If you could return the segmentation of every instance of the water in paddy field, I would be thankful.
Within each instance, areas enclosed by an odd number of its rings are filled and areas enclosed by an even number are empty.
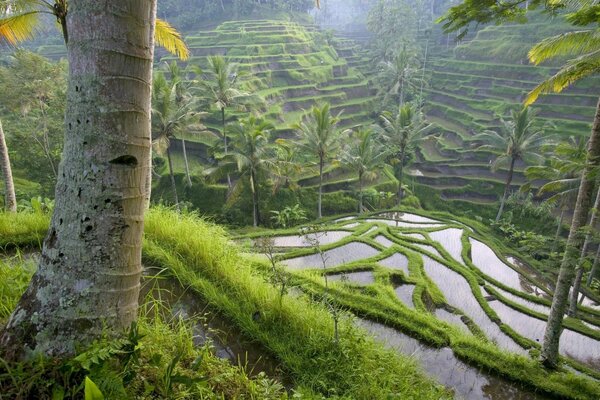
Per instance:
[[[462,252],[463,248],[461,240],[463,233],[462,229],[450,228],[448,229],[442,230],[428,233],[431,239],[441,244],[442,246],[450,255],[453,258],[458,262],[462,264],[463,261],[462,256]]]
[[[378,216],[389,219],[398,220],[415,223],[438,223],[441,221],[431,219],[429,218],[414,214],[398,212],[389,212],[385,213],[378,214]]]
[[[413,293],[415,285],[408,284],[404,284],[395,288],[395,292],[400,301],[410,308],[414,308],[413,297]]]
[[[408,259],[405,255],[398,253],[394,253],[393,255],[377,262],[379,264],[388,268],[396,270],[400,270],[404,272],[406,276],[409,276]]]
[[[337,274],[327,275],[328,282],[347,282],[352,284],[365,285],[369,285],[375,282],[374,274],[370,271],[363,271],[359,272],[352,272]]]
[[[381,223],[386,224],[392,227],[403,228],[437,228],[442,227],[445,225],[437,224],[432,224],[414,223],[401,221],[397,220],[381,219],[366,219],[365,222],[377,223]]]
[[[442,320],[460,328],[468,332],[470,332],[467,327],[462,320],[460,315],[452,313],[448,311],[443,308],[439,308],[435,310],[435,314],[438,319]]]
[[[310,247],[316,239],[322,245],[334,243],[343,239],[351,234],[351,232],[339,231],[327,231],[314,234],[302,235],[278,236],[272,238],[274,247]]]
[[[195,346],[201,346],[208,341],[213,343],[215,354],[221,358],[228,359],[232,364],[245,366],[247,373],[254,376],[264,371],[268,376],[280,379],[283,378],[279,362],[270,356],[265,349],[255,343],[245,339],[240,330],[211,309],[208,303],[191,291],[185,289],[175,279],[151,278],[145,277],[142,282],[142,288],[140,294],[140,304],[145,304],[150,297],[157,300],[160,314],[165,320],[176,319],[180,317],[193,323],[194,342]],[[157,309],[148,307],[148,316],[152,317]]]
[[[382,235],[378,235],[374,240],[378,243],[385,247],[389,247],[395,244],[395,243],[388,239],[384,236]]]
[[[472,367],[455,357],[451,349],[446,347],[439,349],[430,347],[394,329],[378,323],[357,318],[357,324],[366,330],[387,347],[391,348],[402,354],[413,356],[427,373],[441,383],[454,391],[458,398],[463,398],[469,400],[483,399],[498,400],[538,400],[547,398],[527,390],[519,385],[491,375]]]
[[[361,259],[370,258],[380,253],[372,247],[360,242],[353,242],[324,252],[325,263],[327,268],[331,268],[342,264],[347,263]],[[315,268],[323,268],[323,262],[321,257],[318,253],[305,256],[289,259],[282,261],[290,270],[297,270]]]
[[[417,247],[430,253],[441,258],[443,258],[436,248],[430,245],[423,244],[417,243],[409,243],[413,246]]]

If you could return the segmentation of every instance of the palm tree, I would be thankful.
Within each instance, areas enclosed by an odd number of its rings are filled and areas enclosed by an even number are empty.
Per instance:
[[[340,162],[358,174],[359,190],[359,213],[362,213],[364,208],[363,201],[363,186],[364,180],[374,179],[377,175],[377,171],[383,165],[388,154],[384,149],[383,145],[378,141],[377,132],[371,128],[360,128],[356,132],[348,131],[345,132],[353,136],[350,137],[351,142],[342,152]]]
[[[575,26],[586,27],[591,25],[595,27],[566,33],[545,39],[529,51],[529,58],[533,63],[538,64],[556,57],[571,57],[556,74],[536,87],[527,97],[526,104],[532,104],[541,93],[559,92],[573,83],[583,78],[600,72],[600,30],[597,26],[597,13],[596,6],[581,3],[567,2],[567,7],[572,7],[573,12],[566,17]],[[594,184],[593,172],[600,164],[600,98],[599,100],[589,141],[586,163],[583,173],[566,248],[561,265],[543,342],[541,358],[544,364],[553,368],[557,366],[559,342],[562,330],[562,322],[567,306],[569,293],[575,277],[575,270],[583,240],[580,230],[586,224],[592,201],[591,196]]]
[[[549,203],[557,203],[560,211],[560,215],[553,245],[552,252],[556,251],[561,232],[565,214],[569,205],[574,203],[576,199],[578,189],[581,182],[581,174],[585,165],[586,149],[586,142],[579,137],[575,137],[571,136],[566,140],[559,143],[554,147],[551,157],[545,165],[527,167],[524,172],[529,181],[542,180],[547,181],[538,189],[538,195],[553,193],[550,197],[545,200]]]
[[[260,177],[265,174],[268,167],[272,167],[271,154],[271,148],[269,144],[270,133],[273,128],[272,125],[264,121],[253,116],[227,126],[232,139],[232,145],[229,153],[223,156],[219,168],[207,171],[210,174],[237,172],[241,181],[247,177],[252,194],[253,212],[253,226],[257,227],[261,222],[259,202],[259,195]]]
[[[208,78],[200,81],[199,84],[202,91],[201,95],[216,106],[221,115],[222,132],[224,151],[226,156],[228,153],[228,140],[226,132],[226,109],[231,108],[235,108],[239,110],[245,110],[250,103],[256,103],[258,100],[249,93],[242,90],[240,86],[239,76],[236,65],[228,62],[223,56],[210,56],[208,59],[209,66],[208,73]],[[230,176],[228,174],[227,179],[230,190],[232,185]]]
[[[274,171],[273,170],[274,183],[273,192],[276,193],[280,187],[285,187],[294,190],[298,188],[296,181],[302,170],[302,167],[298,159],[298,152],[295,151],[296,144],[283,139],[277,139],[275,148]]]
[[[377,78],[380,86],[379,95],[386,104],[390,97],[397,97],[400,107],[404,104],[407,90],[415,90],[419,88],[421,80],[418,73],[420,69],[414,52],[407,49],[405,44],[400,52],[394,55],[392,60],[388,60],[381,62],[379,68],[380,70]]]
[[[318,201],[318,218],[322,218],[322,197],[323,171],[326,164],[339,148],[339,141],[341,133],[337,126],[339,120],[339,115],[334,117],[330,114],[330,105],[327,103],[320,106],[313,106],[308,116],[300,123],[295,125],[295,129],[299,140],[299,144],[310,156],[318,158],[319,178]]]
[[[78,0],[70,4],[71,40],[68,47],[69,85],[65,119],[65,145],[57,182],[54,211],[36,272],[0,336],[0,346],[8,359],[18,359],[29,351],[50,356],[69,356],[106,333],[116,333],[128,328],[137,316],[141,271],[141,253],[145,198],[144,193],[151,145],[150,102],[153,56],[153,35],[156,1],[121,0],[104,2],[101,8],[96,0]]]
[[[17,206],[14,186],[10,161],[1,120],[0,121],[0,168],[3,173],[5,188],[5,207],[8,212],[17,212]]]
[[[395,163],[396,178],[398,182],[397,205],[400,206],[403,195],[403,185],[404,165],[409,152],[413,150],[417,143],[422,140],[424,136],[432,126],[425,122],[422,114],[409,104],[404,104],[398,108],[398,112],[394,114],[390,112],[384,112],[380,117],[383,128],[383,132],[384,141],[390,144],[392,152],[395,156],[394,165]]]
[[[179,89],[182,80],[177,79],[169,81],[165,77],[164,72],[158,72],[155,77],[153,84],[153,91],[152,126],[154,142],[158,153],[162,154],[166,153],[167,157],[170,177],[174,198],[175,206],[179,211],[179,202],[175,180],[172,159],[170,149],[170,141],[176,137],[176,135],[186,132],[202,132],[205,128],[198,122],[201,114],[194,111],[196,104],[193,98],[186,96],[179,97],[181,93]]]
[[[38,29],[43,14],[53,15],[59,23],[65,44],[69,43],[69,34],[67,24],[67,17],[69,9],[69,0],[6,0],[0,7],[0,16],[4,15],[0,20],[0,40],[13,45],[34,37]],[[166,50],[185,61],[189,56],[189,51],[181,36],[168,22],[158,19],[156,21],[154,37],[156,44],[163,46]]]
[[[479,150],[489,150],[500,153],[496,158],[492,164],[492,170],[496,171],[499,167],[509,165],[504,191],[496,218],[497,223],[500,219],[504,209],[505,203],[510,191],[510,187],[513,177],[515,164],[519,160],[526,161],[535,160],[540,161],[543,157],[539,154],[543,146],[548,145],[549,141],[548,136],[544,134],[544,130],[533,127],[534,122],[535,112],[526,106],[518,111],[512,110],[510,120],[501,119],[502,127],[500,133],[490,130],[485,131],[475,137],[487,143],[479,147]]]

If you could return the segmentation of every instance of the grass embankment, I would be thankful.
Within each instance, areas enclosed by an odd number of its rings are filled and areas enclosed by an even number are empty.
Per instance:
[[[565,371],[549,372],[536,361],[528,357],[508,353],[484,338],[483,328],[466,319],[466,323],[472,334],[433,317],[425,303],[432,303],[439,307],[445,305],[444,295],[426,275],[420,254],[426,255],[458,273],[466,279],[476,300],[492,321],[524,348],[534,349],[540,346],[517,333],[509,326],[503,323],[481,294],[480,285],[493,280],[483,274],[468,261],[464,266],[454,260],[439,243],[432,241],[426,233],[440,228],[403,229],[407,233],[421,233],[426,235],[424,240],[398,235],[388,225],[380,223],[366,223],[356,229],[355,233],[333,244],[322,246],[324,252],[352,242],[365,243],[381,252],[373,257],[343,264],[327,269],[327,274],[363,271],[372,271],[376,282],[365,287],[348,283],[330,283],[326,290],[322,269],[307,270],[292,273],[304,288],[318,298],[326,291],[335,302],[359,315],[376,320],[435,346],[449,346],[456,356],[470,364],[521,383],[558,398],[597,398],[600,387],[592,381]],[[377,262],[395,253],[402,253],[408,260],[409,274],[381,267]],[[414,284],[413,298],[414,310],[397,300],[393,288],[400,283]],[[284,253],[280,258],[291,258],[315,253],[315,249],[305,248]],[[457,218],[443,213],[425,214],[446,221],[447,225],[465,229],[455,222]],[[581,329],[582,324],[566,320],[565,324],[570,328],[593,337],[598,336],[589,329]],[[263,231],[246,237],[270,236],[298,233],[293,230],[282,231]],[[321,228],[329,230],[345,230],[344,225],[352,221],[331,222]],[[565,360],[567,364],[597,377],[598,373],[570,360]],[[386,249],[373,239],[381,234],[394,244]],[[468,251],[468,235],[463,235],[463,257],[467,257]],[[426,244],[434,247],[438,254],[421,249],[415,244]],[[485,227],[462,219],[477,229]],[[517,252],[509,251],[522,259],[528,259]],[[509,289],[498,282],[493,282],[505,289]],[[497,247],[492,244],[496,253],[500,254]],[[489,229],[482,229],[483,233],[489,233]],[[373,226],[377,230],[369,231]]]
[[[192,216],[180,216],[164,209],[154,209],[147,215],[144,258],[147,263],[165,268],[179,279],[182,284],[202,297],[232,322],[249,338],[259,343],[278,359],[296,387],[294,398],[317,398],[378,399],[401,398],[430,399],[450,398],[449,393],[428,379],[421,373],[413,360],[383,349],[345,318],[340,324],[340,342],[334,343],[332,318],[320,304],[286,295],[281,303],[277,289],[268,284],[247,259],[242,257],[227,238],[223,229]],[[75,370],[65,379],[64,370],[45,362],[1,375],[3,386],[46,379],[36,387],[46,387],[48,393],[53,392],[49,384],[63,378],[70,384],[83,382],[84,375],[91,375],[101,389],[113,394],[112,398],[133,398],[132,393],[152,393],[141,397],[173,398],[164,390],[177,390],[177,398],[202,398],[199,394],[204,392],[204,398],[286,398],[279,385],[263,377],[249,379],[243,371],[229,366],[210,355],[208,350],[191,347],[191,331],[176,324],[152,322],[142,318],[139,324],[141,333],[146,335],[141,341],[141,356],[130,384],[123,384],[124,368],[120,363],[121,353],[100,360],[99,366],[93,365],[93,371],[86,370],[77,359],[67,362]],[[12,240],[14,245],[37,245],[48,220],[44,217],[31,218],[24,214],[13,216],[1,215],[0,238],[20,227],[19,241]],[[165,369],[177,354],[181,354],[174,371],[191,379],[204,375],[205,379],[189,387],[167,379],[173,375]],[[114,345],[101,343],[89,351],[101,351]],[[21,292],[30,273],[22,268]],[[9,293],[12,302],[1,299],[10,307],[14,307],[15,295]],[[15,267],[3,265],[1,269],[15,273]],[[199,371],[194,361],[203,356]],[[212,362],[219,368],[211,369]],[[238,392],[228,392],[238,387]]]

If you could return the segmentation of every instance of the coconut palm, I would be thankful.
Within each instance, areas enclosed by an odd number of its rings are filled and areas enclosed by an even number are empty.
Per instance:
[[[168,163],[170,177],[174,198],[176,208],[179,209],[179,202],[174,175],[173,166],[170,148],[170,141],[178,135],[184,133],[193,132],[197,133],[202,132],[205,128],[200,124],[199,120],[202,114],[195,111],[196,103],[194,99],[188,96],[178,97],[180,80],[168,81],[162,71],[156,74],[153,84],[152,128],[154,143],[156,150],[159,154],[166,154]]]
[[[322,197],[323,171],[325,166],[337,151],[339,147],[341,133],[337,126],[340,120],[339,114],[335,117],[331,115],[329,103],[326,103],[320,106],[313,106],[307,117],[300,123],[295,125],[296,134],[299,140],[299,144],[304,151],[312,157],[317,158],[319,173],[318,206],[317,214],[318,218],[322,218]]]
[[[573,83],[583,78],[600,72],[600,29],[597,25],[597,6],[582,2],[565,2],[567,7],[574,7],[566,19],[574,25],[587,28],[558,35],[544,40],[530,50],[529,57],[533,63],[538,64],[556,57],[572,57],[550,78],[539,85],[530,92],[526,100],[526,104],[532,104],[541,93],[559,92]],[[583,240],[580,229],[586,224],[592,201],[591,194],[595,179],[592,173],[600,164],[600,100],[597,107],[591,134],[588,144],[588,153],[576,204],[566,249],[562,261],[542,346],[542,360],[548,367],[556,367],[558,358],[558,349],[562,326],[562,322],[567,306],[569,293],[575,277],[575,267],[578,263],[579,249],[582,245]]]
[[[69,34],[67,26],[67,17],[69,9],[69,0],[4,0],[0,6],[0,19],[0,40],[14,45],[34,37],[42,20],[42,14],[49,14],[54,16],[59,24],[66,45],[69,41]],[[168,22],[157,19],[154,33],[156,44],[163,46],[166,50],[185,61],[189,56],[189,51],[181,36]]]
[[[3,174],[5,189],[5,209],[9,212],[16,212],[17,206],[14,186],[10,161],[1,120],[0,121],[0,168]]]
[[[258,226],[261,222],[259,202],[259,193],[260,179],[272,165],[271,156],[271,147],[269,143],[270,132],[274,129],[272,125],[253,116],[228,125],[228,131],[232,139],[232,145],[229,153],[222,156],[218,168],[206,171],[210,174],[217,175],[221,173],[232,173],[237,172],[239,179],[236,187],[241,188],[240,183],[246,178],[252,194],[253,212],[253,226]],[[235,188],[232,193],[236,192]]]
[[[68,48],[69,72],[69,86],[65,117],[65,145],[57,181],[54,211],[35,274],[0,336],[0,343],[5,359],[21,359],[28,354],[42,354],[50,356],[71,356],[106,334],[114,335],[130,327],[137,317],[141,272],[141,252],[145,202],[144,189],[151,145],[150,102],[153,56],[153,32],[156,1],[123,0],[103,2],[100,8],[96,0],[80,0],[72,2],[69,26],[72,30]]]
[[[408,154],[415,148],[416,144],[422,140],[431,127],[431,125],[425,122],[422,114],[409,104],[404,104],[398,108],[398,110],[394,115],[390,112],[384,112],[380,117],[383,129],[382,132],[385,142],[390,143],[391,151],[395,158],[392,163],[395,165],[395,172],[398,183],[397,203],[399,207],[403,196],[403,187],[404,167]]]
[[[350,144],[343,149],[340,160],[342,164],[357,173],[359,185],[359,213],[362,213],[364,209],[363,200],[363,185],[365,180],[371,180],[377,177],[377,171],[381,169],[388,155],[383,146],[379,141],[377,135],[377,131],[370,127],[360,128],[354,132],[350,131],[346,131],[350,137]]]
[[[476,138],[486,143],[477,149],[491,151],[499,154],[492,164],[492,171],[496,171],[500,167],[508,165],[508,171],[504,191],[496,218],[497,223],[500,219],[503,212],[506,200],[509,194],[514,172],[514,168],[517,161],[534,162],[542,162],[543,158],[540,153],[543,147],[550,143],[550,138],[544,134],[543,129],[536,128],[534,125],[535,111],[531,110],[526,106],[519,110],[512,110],[510,120],[501,119],[502,128],[499,132],[488,130],[476,136]]]
[[[391,58],[393,59],[381,62],[379,66],[379,73],[377,77],[380,86],[379,95],[384,103],[387,103],[391,97],[397,98],[400,106],[404,104],[407,91],[418,90],[420,86],[421,78],[419,77],[420,67],[414,52],[409,50],[405,44],[401,50]]]
[[[245,111],[250,104],[259,102],[258,98],[241,89],[238,70],[236,65],[228,62],[223,56],[208,56],[208,61],[209,67],[207,71],[208,77],[198,82],[201,95],[216,106],[221,115],[223,145],[225,155],[228,154],[229,148],[226,127],[226,110],[230,108]],[[227,179],[229,188],[232,187],[231,179],[228,174]]]
[[[568,210],[569,205],[574,204],[581,179],[581,174],[584,168],[586,153],[586,145],[585,141],[578,137],[571,136],[566,140],[559,143],[552,149],[552,155],[544,165],[527,167],[524,172],[526,177],[530,182],[528,186],[535,180],[540,180],[547,181],[538,189],[538,195],[553,194],[545,201],[549,203],[557,204],[560,211],[560,215],[552,251],[556,250],[561,233],[565,214]]]
[[[302,170],[302,167],[298,159],[299,154],[295,149],[296,145],[295,143],[282,139],[276,140],[273,176],[274,182],[273,192],[276,193],[279,188],[283,187],[294,190],[298,188],[296,181]]]

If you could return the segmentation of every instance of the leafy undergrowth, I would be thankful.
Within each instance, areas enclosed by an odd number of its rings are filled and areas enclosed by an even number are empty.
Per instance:
[[[194,348],[191,324],[178,319],[166,319],[156,315],[149,319],[144,311],[156,305],[151,301],[144,306],[138,323],[127,334],[116,340],[101,340],[73,359],[60,362],[40,358],[28,363],[12,364],[0,363],[0,398],[20,399],[30,398],[43,399],[82,398],[86,376],[95,382],[107,399],[149,398],[264,399],[296,398],[303,399],[339,398],[354,399],[436,399],[451,398],[451,394],[424,376],[413,360],[386,350],[355,327],[349,318],[340,321],[340,342],[334,342],[331,316],[320,304],[289,296],[280,301],[278,290],[266,282],[228,240],[223,229],[191,215],[182,216],[159,207],[147,214],[144,262],[165,268],[179,279],[181,283],[199,295],[231,321],[249,338],[259,343],[278,359],[296,388],[285,391],[281,384],[263,375],[251,379],[243,368],[233,366],[212,354],[210,344]],[[0,263],[0,289],[0,300],[4,306],[0,311],[0,324],[4,323],[31,276],[34,263],[18,260]],[[8,226],[20,226],[23,233],[18,242],[19,246],[36,246],[43,231],[41,222],[19,213]]]

